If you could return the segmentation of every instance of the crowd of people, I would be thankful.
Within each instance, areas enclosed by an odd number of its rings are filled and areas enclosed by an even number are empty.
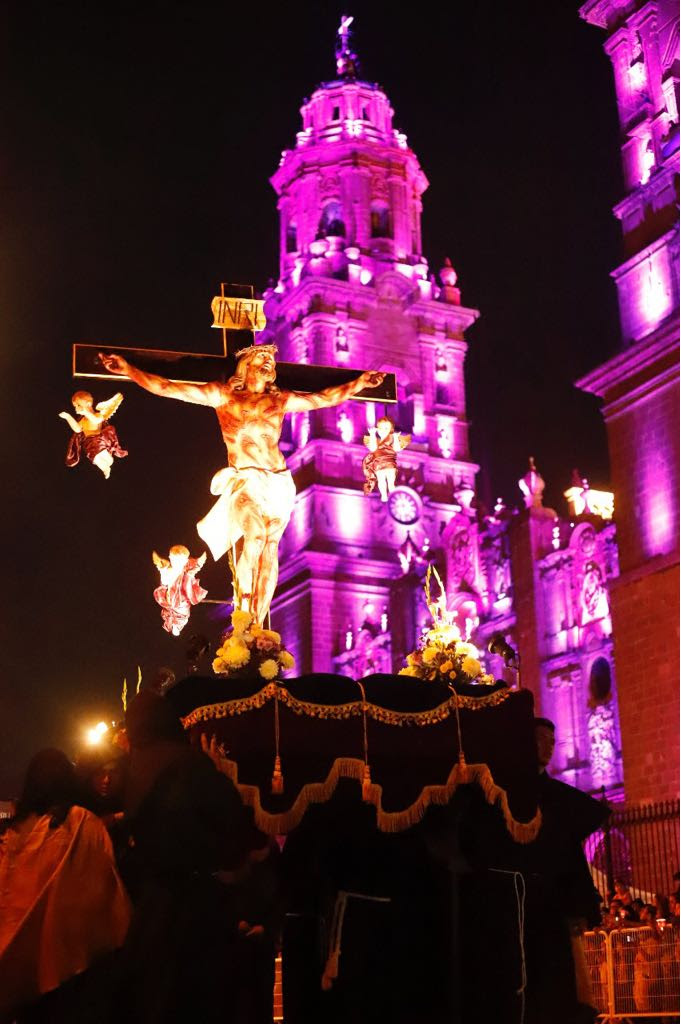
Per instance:
[[[680,913],[678,873],[674,876],[678,888],[669,895],[655,893],[652,902],[647,902],[638,897],[634,898],[628,885],[623,880],[615,880],[614,889],[604,902],[600,927],[609,932],[617,929],[647,926],[658,931],[667,924],[679,929]]]
[[[179,1020],[244,1024],[271,1024],[275,937],[279,930],[277,870],[278,846],[257,830],[233,783],[217,770],[208,755],[190,745],[179,721],[161,695],[142,691],[128,707],[124,732],[84,752],[74,766],[63,751],[48,749],[38,752],[29,764],[14,815],[3,826],[0,851],[0,1022],[23,1024],[108,1024],[114,1020],[150,1024]]]
[[[527,1024],[593,1021],[593,1000],[580,988],[572,935],[599,926],[599,902],[582,849],[583,838],[601,826],[608,808],[547,775],[556,729],[548,719],[535,719],[542,831],[528,847],[511,842],[493,808],[465,787],[449,807],[431,809],[422,824],[394,837],[377,832],[370,808],[360,802],[351,783],[340,785],[332,800],[311,809],[283,845],[260,832],[212,747],[192,747],[171,702],[160,692],[142,690],[128,706],[124,729],[83,752],[73,764],[61,750],[43,749],[31,760],[14,814],[0,833],[0,1024],[160,1024],[182,1019],[227,1024],[271,1024],[275,953],[283,941],[286,997],[290,1022],[383,1022],[461,1020],[464,1024],[516,1018],[519,999],[525,1000]],[[655,944],[664,922],[678,922],[678,894],[644,905],[618,881],[602,922],[607,929],[649,924]],[[467,910],[487,899],[506,906],[508,920],[498,919],[497,987],[487,986],[487,958],[494,944],[487,928],[473,929]],[[649,1005],[648,977],[657,978],[656,946],[640,942],[633,957],[630,986]],[[522,875],[525,948],[521,961],[516,958],[519,871]],[[602,960],[587,961],[594,990],[604,983]],[[334,983],[343,935],[342,980]],[[456,917],[468,920],[465,942]],[[516,974],[528,977],[519,990]]]
[[[614,887],[603,907],[602,919],[596,931],[586,944],[586,958],[594,1001],[605,1009],[612,997],[616,1012],[648,1014],[677,1012],[679,1003],[679,889],[669,896],[656,894],[652,903],[633,897],[628,885],[621,880],[615,880]],[[607,932],[610,939],[607,944],[598,939]],[[678,885],[678,873],[675,878]]]

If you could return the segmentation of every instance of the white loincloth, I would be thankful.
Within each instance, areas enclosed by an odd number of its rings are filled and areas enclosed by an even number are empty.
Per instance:
[[[243,533],[234,511],[237,498],[243,491],[251,499],[265,520],[278,520],[287,525],[294,506],[296,491],[290,471],[284,470],[278,472],[254,468],[236,469],[231,466],[218,471],[212,479],[210,487],[211,493],[220,497],[205,517],[197,523],[197,532],[207,545],[216,561],[239,540]]]

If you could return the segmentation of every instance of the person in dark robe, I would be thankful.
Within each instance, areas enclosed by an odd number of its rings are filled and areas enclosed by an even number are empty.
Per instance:
[[[76,759],[75,770],[79,786],[79,802],[90,811],[97,815],[107,830],[113,846],[117,866],[125,881],[125,862],[129,846],[129,833],[123,810],[123,801],[129,758],[125,751],[106,738],[97,744],[82,751]]]
[[[207,1024],[231,1024],[238,1019],[234,996],[239,980],[238,883],[248,876],[250,851],[264,846],[263,836],[255,829],[233,783],[216,769],[209,756],[189,745],[179,720],[165,697],[143,690],[128,707],[126,725],[132,755],[124,803],[134,845],[134,917],[124,949],[118,1019],[135,1024],[160,1024],[180,1020],[195,1020]]]
[[[608,805],[548,775],[546,770],[551,760],[555,743],[555,725],[547,718],[535,718],[539,779],[539,804],[543,819],[538,839],[524,849],[527,872],[526,950],[528,982],[527,1024],[578,1024],[594,1021],[597,1011],[588,1003],[589,995],[578,981],[587,973],[581,970],[581,932],[599,924],[601,898],[594,885],[582,845],[585,839],[603,826],[610,812]]]

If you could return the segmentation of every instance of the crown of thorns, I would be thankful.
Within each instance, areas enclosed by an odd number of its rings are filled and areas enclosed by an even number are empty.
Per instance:
[[[278,350],[277,346],[274,344],[255,344],[239,350],[235,353],[235,358],[238,359],[245,355],[254,354],[260,352],[266,352],[272,355],[276,354]]]

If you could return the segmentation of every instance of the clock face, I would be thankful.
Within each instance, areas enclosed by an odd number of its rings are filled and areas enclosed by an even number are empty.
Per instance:
[[[412,525],[416,523],[420,516],[420,504],[416,495],[407,488],[398,488],[391,493],[388,502],[388,508],[391,515],[398,523],[405,525]]]

